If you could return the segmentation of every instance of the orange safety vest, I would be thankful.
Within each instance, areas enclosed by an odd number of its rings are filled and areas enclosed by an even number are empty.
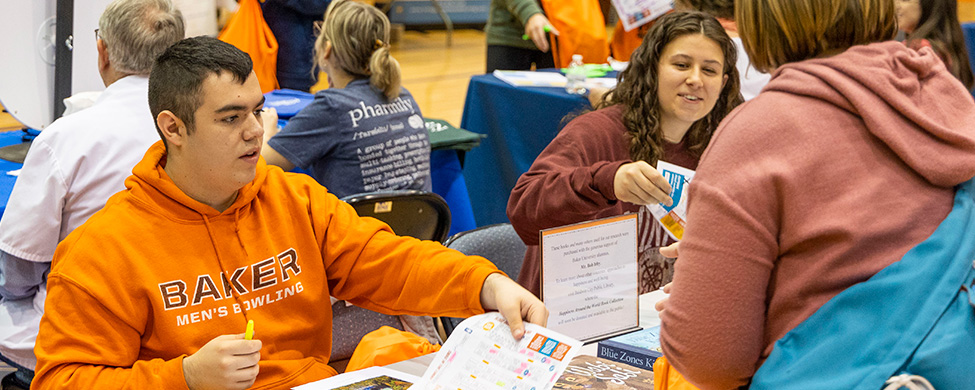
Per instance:
[[[571,60],[573,54],[581,54],[585,63],[605,63],[609,54],[609,50],[604,18],[598,0],[541,0],[541,4],[550,23],[561,34],[553,40],[552,51],[556,67],[560,68],[567,67]]]
[[[276,76],[276,65],[278,44],[273,34],[265,20],[258,0],[240,0],[238,11],[234,14],[218,37],[222,41],[229,43],[248,54],[252,59],[253,67],[261,86],[262,92],[266,93],[279,88]]]

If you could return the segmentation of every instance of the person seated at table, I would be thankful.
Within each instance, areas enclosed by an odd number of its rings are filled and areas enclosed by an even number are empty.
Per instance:
[[[390,25],[387,17],[374,6],[354,1],[338,0],[331,3],[326,12],[323,27],[316,41],[316,57],[328,76],[329,88],[318,92],[311,103],[290,120],[283,130],[278,133],[274,114],[266,119],[267,141],[262,153],[268,163],[290,171],[296,165],[306,170],[332,193],[339,197],[365,192],[408,189],[431,191],[430,148],[427,131],[420,110],[410,93],[401,86],[401,71],[398,63],[390,54],[389,37]]]
[[[748,55],[745,51],[738,33],[734,15],[734,0],[676,0],[674,5],[677,9],[694,10],[705,12],[717,18],[735,44],[738,51],[738,56],[736,65],[739,74],[741,94],[746,101],[755,97],[768,82],[771,76],[767,73],[758,71],[752,65]]]
[[[40,325],[37,347],[38,367],[33,389],[92,389],[116,387],[123,383],[133,388],[289,388],[336,374],[328,363],[332,340],[330,295],[382,313],[465,316],[498,309],[511,326],[515,339],[524,336],[524,320],[545,326],[548,312],[542,303],[483,258],[466,256],[437,243],[394,235],[388,226],[374,219],[358,217],[352,207],[333,196],[310,177],[266,165],[260,155],[263,132],[261,114],[264,99],[248,55],[228,44],[206,36],[182,40],[160,55],[149,78],[149,104],[162,140],[153,145],[126,181],[127,187],[59,245],[48,281],[49,305]],[[249,319],[254,321],[254,340],[246,339],[242,332]]]
[[[589,220],[645,210],[644,205],[658,203],[671,204],[669,184],[654,167],[661,159],[693,170],[719,122],[742,101],[739,89],[735,46],[718,21],[709,15],[699,12],[675,12],[661,17],[650,30],[641,45],[632,55],[629,67],[618,75],[619,83],[595,111],[584,114],[571,121],[542,152],[527,172],[518,179],[508,202],[507,215],[521,238],[529,247],[517,281],[535,294],[540,292],[540,251],[538,245],[540,230]],[[647,214],[643,220],[640,235],[641,274],[667,267],[653,249],[671,242],[664,230]],[[662,281],[641,277],[641,291],[658,288]]]
[[[971,91],[975,83],[965,44],[964,35],[958,20],[957,0],[895,0],[898,28],[906,34],[905,44],[912,49],[918,50],[924,47],[931,47],[944,62],[949,71]]]
[[[736,18],[744,46],[756,68],[774,75],[761,94],[726,118],[712,140],[691,184],[687,226],[681,243],[669,300],[657,306],[661,310],[663,353],[685,378],[702,389],[730,389],[745,386],[772,351],[774,344],[840,292],[869,279],[931,235],[952,209],[956,185],[975,177],[975,102],[931,50],[914,51],[893,40],[897,27],[891,0],[738,0]]]
[[[36,362],[33,347],[46,296],[45,280],[58,243],[103,206],[110,196],[124,188],[123,182],[148,148],[157,140],[147,101],[148,75],[156,57],[184,36],[184,21],[179,10],[168,0],[116,0],[107,5],[98,22],[96,41],[98,71],[106,88],[91,107],[57,120],[44,130],[34,139],[0,221],[0,326],[0,354],[12,363],[27,369],[33,369]]]

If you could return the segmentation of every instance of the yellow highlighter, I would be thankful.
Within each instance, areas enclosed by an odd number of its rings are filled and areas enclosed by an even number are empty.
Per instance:
[[[245,334],[245,340],[252,340],[254,333],[254,321],[252,320],[248,320],[246,327]]]

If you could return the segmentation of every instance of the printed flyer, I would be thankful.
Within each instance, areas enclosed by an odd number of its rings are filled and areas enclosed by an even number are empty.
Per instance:
[[[492,390],[496,389],[517,390],[550,390],[583,344],[579,341],[537,325],[525,323],[525,336],[520,340],[515,340],[506,322],[500,313],[492,312],[468,318],[455,329],[436,356],[420,381],[414,383],[411,390]]]

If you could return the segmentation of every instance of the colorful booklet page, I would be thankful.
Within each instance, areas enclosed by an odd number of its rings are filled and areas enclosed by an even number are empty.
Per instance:
[[[669,183],[672,189],[669,195],[673,200],[673,204],[668,207],[661,204],[654,204],[646,206],[658,222],[661,223],[669,235],[676,240],[681,240],[686,222],[687,209],[688,187],[690,182],[693,178],[695,171],[662,161],[658,161],[657,169]]]
[[[415,383],[410,389],[417,390],[493,390],[497,389],[514,390],[550,390],[583,344],[579,341],[537,325],[526,323],[524,338],[515,341],[506,322],[499,313],[494,312],[471,317],[460,323],[437,354],[421,380]]]

